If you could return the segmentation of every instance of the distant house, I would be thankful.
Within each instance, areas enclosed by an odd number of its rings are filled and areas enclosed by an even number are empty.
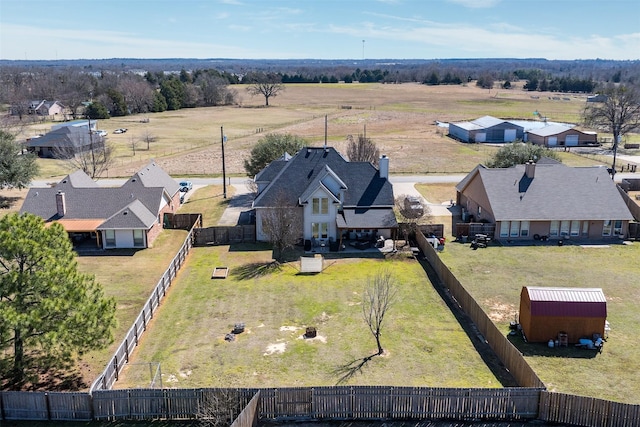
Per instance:
[[[350,237],[354,238],[364,236],[375,239],[376,236],[390,237],[398,227],[393,210],[394,199],[392,186],[388,179],[389,167],[389,159],[384,155],[379,162],[379,169],[368,162],[349,162],[332,147],[307,147],[292,156],[286,155],[270,164],[255,177],[259,192],[253,204],[256,214],[256,227],[257,239],[261,241],[269,240],[262,227],[262,218],[267,209],[283,204],[295,207],[302,216],[304,222],[299,236],[305,240],[323,242],[338,242]]]
[[[537,162],[506,168],[488,168],[480,164],[456,186],[458,204],[473,221],[495,224],[495,239],[510,240],[527,240],[545,238],[554,239],[608,240],[623,238],[627,233],[629,223],[633,218],[617,187],[604,167],[569,167],[544,157]]]
[[[593,146],[598,144],[596,132],[578,130],[574,127],[570,127],[554,124],[542,128],[527,130],[525,137],[525,141],[551,148],[558,147],[568,147]]]
[[[520,298],[519,323],[528,342],[546,342],[550,340],[557,340],[559,336],[565,335],[568,343],[576,343],[581,338],[593,339],[594,334],[604,337],[607,314],[607,300],[601,288],[578,288],[536,287],[526,286],[522,288]]]
[[[101,187],[83,172],[79,170],[67,176],[51,188],[30,188],[20,212],[29,212],[41,217],[47,222],[59,222],[75,241],[93,240],[96,246],[104,249],[125,248],[148,248],[163,229],[164,213],[175,213],[180,205],[179,185],[155,163],[151,162],[135,174],[121,187]]]
[[[64,106],[57,101],[37,100],[28,101],[29,103],[27,110],[28,114],[32,115],[45,116],[55,116],[64,113]]]
[[[463,142],[472,143],[498,143],[511,142],[517,140],[523,140],[524,136],[524,127],[515,123],[490,116],[485,116],[475,120],[449,124],[449,135]]]
[[[63,127],[50,132],[40,137],[28,139],[25,143],[25,146],[28,151],[35,153],[40,157],[47,158],[68,158],[77,153],[89,150],[92,144],[100,144],[104,142],[100,136],[90,134],[86,128],[78,127]]]

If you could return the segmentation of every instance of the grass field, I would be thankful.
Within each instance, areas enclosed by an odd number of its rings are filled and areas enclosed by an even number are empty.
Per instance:
[[[248,247],[221,246],[195,249],[154,319],[135,354],[134,362],[160,362],[164,387],[262,386],[267,387],[335,385],[345,373],[340,368],[375,353],[375,342],[362,318],[361,304],[362,292],[369,277],[381,269],[390,271],[397,282],[399,297],[385,319],[382,342],[386,351],[383,356],[374,358],[345,383],[351,385],[383,385],[471,387],[501,387],[475,350],[469,338],[432,286],[421,265],[405,253],[392,260],[376,259],[327,260],[325,271],[316,275],[299,275],[296,263],[290,263],[279,269],[270,269],[271,251]],[[142,386],[149,383],[148,366],[126,368],[116,388]],[[245,323],[247,329],[232,342],[225,341],[225,336],[239,322]],[[215,266],[231,267],[228,279],[210,279]],[[313,339],[302,339],[306,326],[316,326],[319,335]]]
[[[584,395],[640,405],[640,372],[635,367],[640,357],[640,346],[637,339],[637,330],[640,323],[640,314],[637,309],[640,304],[640,293],[637,287],[640,277],[637,261],[640,256],[640,243],[629,245],[615,244],[608,247],[584,248],[577,245],[514,247],[491,246],[486,249],[472,251],[467,244],[450,243],[440,257],[499,327],[507,333],[509,324],[517,316],[521,287],[526,286],[601,287],[607,299],[608,317],[612,330],[601,354],[579,349],[550,349],[544,344],[525,344],[519,339],[513,340],[549,390],[573,394]]]
[[[189,109],[115,118],[99,121],[99,128],[109,131],[108,140],[115,149],[116,158],[108,173],[110,177],[130,175],[151,158],[155,158],[162,167],[173,175],[219,175],[221,171],[221,126],[228,139],[225,157],[227,173],[244,175],[243,162],[258,139],[268,132],[291,133],[307,138],[312,146],[322,144],[325,139],[325,115],[327,119],[327,143],[345,152],[347,135],[366,133],[391,160],[390,173],[457,173],[469,171],[478,163],[485,161],[496,148],[484,145],[462,144],[447,138],[435,122],[470,120],[487,114],[505,118],[534,119],[533,111],[539,111],[552,120],[579,123],[586,96],[572,95],[569,101],[558,101],[542,93],[537,100],[521,89],[487,91],[474,86],[430,86],[418,84],[383,85],[379,84],[288,84],[284,92],[272,100],[270,107],[264,109],[262,97],[249,97],[243,85],[237,86],[239,105],[223,107]],[[48,159],[40,161],[43,177],[56,177],[68,173],[65,163]],[[33,125],[25,131],[25,136],[49,131],[50,124]],[[148,146],[142,141],[147,134],[157,139]],[[127,127],[128,133],[113,135],[113,129]]]

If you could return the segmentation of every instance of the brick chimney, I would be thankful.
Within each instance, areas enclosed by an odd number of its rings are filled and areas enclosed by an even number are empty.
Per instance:
[[[529,160],[525,165],[525,174],[527,178],[533,179],[535,175],[535,166],[536,166],[533,160]]]
[[[57,213],[59,217],[63,217],[66,213],[66,208],[65,193],[59,190],[56,194],[56,203]]]
[[[382,155],[380,159],[379,160],[379,174],[381,178],[389,179],[389,159],[386,155]]]

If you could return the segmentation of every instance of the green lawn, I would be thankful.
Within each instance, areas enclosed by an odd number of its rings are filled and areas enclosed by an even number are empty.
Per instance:
[[[607,299],[608,317],[612,330],[601,354],[573,348],[551,350],[544,344],[524,344],[518,339],[514,340],[532,367],[550,390],[636,404],[640,404],[640,372],[636,368],[640,355],[640,346],[637,337],[640,314],[637,308],[640,304],[640,269],[637,262],[640,257],[640,243],[629,245],[616,244],[609,247],[585,248],[571,244],[560,247],[555,245],[519,247],[503,247],[492,245],[486,249],[471,250],[468,244],[450,243],[441,255],[442,259],[498,326],[507,333],[509,322],[515,318],[519,309],[520,292],[523,286],[601,287]]]
[[[326,270],[316,275],[299,275],[296,262],[287,264],[277,271],[263,267],[271,261],[271,251],[247,247],[220,246],[194,249],[186,268],[182,271],[136,352],[133,362],[160,362],[164,387],[262,386],[267,387],[336,385],[342,375],[335,370],[373,354],[376,349],[375,342],[362,318],[361,305],[362,292],[368,277],[383,268],[390,270],[397,281],[400,298],[385,319],[382,341],[386,354],[372,359],[345,384],[463,387],[498,387],[502,386],[486,366],[448,308],[434,289],[420,264],[403,253],[393,260],[375,259],[326,260]],[[148,367],[135,365],[126,369],[116,387],[123,388],[145,385],[149,380]],[[228,279],[210,279],[211,273],[215,266],[231,267]],[[247,329],[232,342],[225,341],[225,336],[241,321]],[[315,339],[302,339],[306,326],[316,326],[318,333]]]
[[[97,280],[103,287],[105,295],[116,298],[118,326],[114,332],[115,340],[112,345],[105,349],[88,352],[82,356],[80,366],[87,382],[91,382],[101,372],[139,313],[154,287],[160,279],[186,238],[187,232],[183,230],[164,230],[156,240],[153,248],[142,250],[121,250],[107,251],[104,255],[92,256],[77,256],[78,266],[80,271],[95,275]]]

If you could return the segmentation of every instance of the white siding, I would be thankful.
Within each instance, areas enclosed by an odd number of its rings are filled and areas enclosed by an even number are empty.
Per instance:
[[[328,223],[328,236],[331,237],[336,238],[337,231],[336,218],[338,206],[324,189],[319,189],[315,191],[309,199],[307,204],[304,205],[303,213],[304,223],[303,227],[304,239],[311,239],[312,235],[312,223]],[[312,202],[313,198],[328,198],[328,210],[327,214],[313,214],[313,204]]]

